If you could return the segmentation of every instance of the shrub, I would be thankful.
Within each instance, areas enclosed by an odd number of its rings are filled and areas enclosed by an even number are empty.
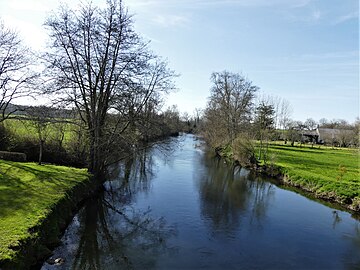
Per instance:
[[[16,152],[0,151],[0,159],[11,161],[21,162],[25,162],[26,160],[26,154],[24,153]]]
[[[0,150],[7,150],[7,147],[9,143],[9,136],[10,136],[9,132],[6,128],[1,122],[0,124]]]
[[[246,134],[242,134],[236,138],[233,143],[232,150],[233,148],[233,155],[234,159],[238,161],[242,166],[253,166],[257,164],[257,161],[255,155],[255,148],[253,140]]]

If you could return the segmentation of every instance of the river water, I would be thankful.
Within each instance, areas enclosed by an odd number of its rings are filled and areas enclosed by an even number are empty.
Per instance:
[[[190,134],[164,141],[113,167],[111,171],[112,177],[105,184],[105,191],[87,202],[75,217],[62,238],[62,243],[54,252],[53,258],[64,258],[60,265],[43,264],[42,269],[360,269],[360,222],[348,213],[334,209],[293,192],[276,186],[271,180],[255,176],[245,169],[233,168],[205,151],[200,140]]]

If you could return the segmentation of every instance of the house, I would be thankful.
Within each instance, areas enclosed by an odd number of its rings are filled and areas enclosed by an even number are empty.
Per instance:
[[[304,142],[308,142],[319,143],[319,136],[318,129],[314,129],[316,130],[302,130],[298,131],[301,133],[301,141]]]
[[[313,142],[317,144],[327,144],[343,146],[348,146],[354,144],[355,144],[355,139],[354,141],[356,135],[354,131],[355,130],[347,129],[318,128],[317,129],[313,130],[303,130],[301,131],[302,141],[307,142]]]

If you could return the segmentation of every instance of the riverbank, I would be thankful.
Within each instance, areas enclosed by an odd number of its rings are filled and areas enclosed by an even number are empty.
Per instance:
[[[286,185],[302,189],[317,198],[332,202],[338,203],[350,210],[360,212],[360,158],[358,149],[333,148],[321,146],[317,146],[313,147],[309,146],[294,146],[279,144],[270,144],[268,149],[267,160],[266,164],[262,159],[256,170],[267,175],[279,178],[280,183]],[[228,149],[226,155],[229,156],[229,151]]]
[[[58,242],[62,231],[71,219],[76,206],[94,190],[96,189],[96,185],[85,169],[78,169],[69,167],[50,165],[46,165],[40,166],[34,163],[23,163],[0,160],[0,230],[1,234],[0,241],[0,269],[27,269],[40,259],[45,257],[50,254],[50,249],[54,247]]]

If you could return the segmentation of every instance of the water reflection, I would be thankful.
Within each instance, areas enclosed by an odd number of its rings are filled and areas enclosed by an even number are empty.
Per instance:
[[[202,150],[192,136],[185,136],[180,139],[173,139],[142,151],[111,169],[111,180],[105,183],[105,191],[86,205],[74,219],[63,239],[63,245],[55,251],[54,258],[65,258],[64,264],[57,266],[45,264],[42,269],[235,269],[360,269],[360,223],[345,212],[327,207],[293,192],[279,188],[270,182],[258,177],[246,170],[232,167]]]
[[[176,234],[175,228],[168,225],[164,218],[157,218],[152,216],[151,209],[144,211],[136,210],[131,204],[138,192],[148,192],[155,173],[154,168],[153,154],[149,149],[145,149],[122,163],[111,171],[112,179],[104,184],[105,191],[89,201],[74,219],[73,223],[68,228],[63,241],[63,245],[56,250],[52,258],[41,269],[123,269],[144,268],[148,269],[155,268],[157,256],[174,250],[167,245],[168,238]],[[51,265],[57,257],[65,258],[65,262],[61,265]]]
[[[237,167],[229,169],[229,165],[225,164],[223,160],[215,157],[210,157],[203,154],[202,163],[205,168],[204,173],[198,178],[201,202],[201,212],[205,220],[211,220],[212,231],[230,232],[237,229],[241,223],[242,217],[249,216],[249,223],[262,227],[262,221],[266,215],[266,211],[269,205],[269,202],[274,193],[274,189],[272,184],[256,178],[255,175],[244,169]]]
[[[344,237],[349,241],[350,241],[352,245],[350,249],[345,253],[346,255],[344,259],[345,265],[345,269],[360,269],[360,223],[356,222],[354,225],[354,234],[348,234]]]
[[[142,152],[135,153],[122,162],[117,164],[109,169],[109,174],[108,176],[109,180],[105,184],[106,189],[109,191],[110,195],[117,195],[118,199],[127,199],[130,203],[132,194],[135,194],[139,192],[148,192],[150,188],[150,180],[155,176],[154,168],[154,164],[152,152],[154,152],[150,149],[146,148],[141,151]]]
[[[338,212],[339,211],[333,210],[335,211],[332,211],[333,218],[334,220],[332,225],[333,229],[335,229],[337,225],[338,224],[340,223],[342,219],[341,218]]]

